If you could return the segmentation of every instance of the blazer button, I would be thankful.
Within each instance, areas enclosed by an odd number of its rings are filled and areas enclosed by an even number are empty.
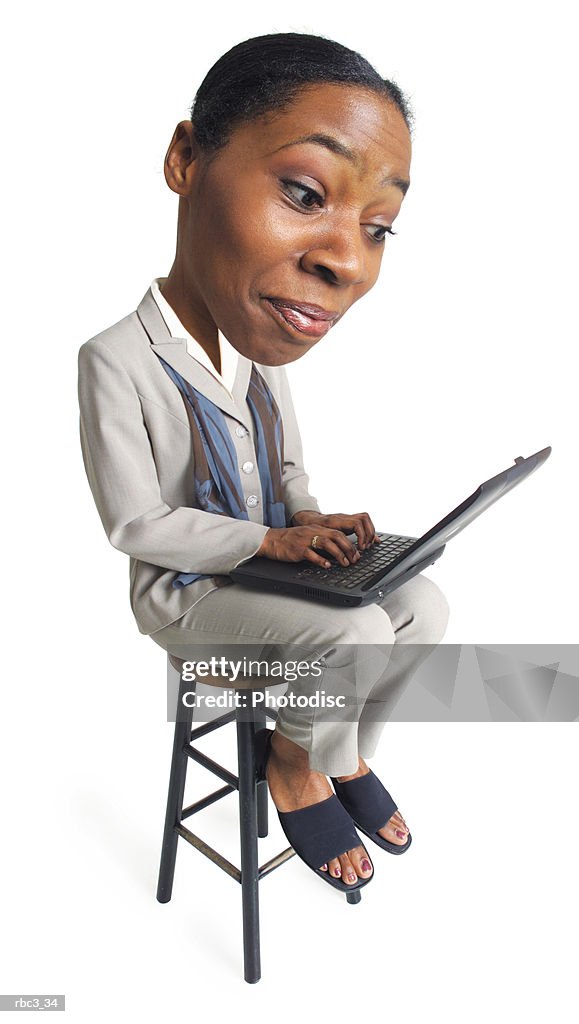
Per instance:
[[[255,495],[249,495],[246,500],[246,505],[251,508],[255,508],[259,503],[259,498]]]
[[[238,424],[235,428],[235,432],[237,436],[241,438],[246,436],[247,432],[245,428],[241,425]]]
[[[254,465],[251,461],[247,461],[242,465],[242,469],[244,473],[248,474],[252,473],[254,469]]]

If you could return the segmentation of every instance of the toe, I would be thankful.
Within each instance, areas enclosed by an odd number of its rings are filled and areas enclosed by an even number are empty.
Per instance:
[[[358,876],[354,867],[348,855],[349,854],[342,854],[339,859],[341,864],[342,880],[348,885],[352,885],[358,881]]]
[[[328,862],[328,868],[329,872],[333,877],[340,878],[342,874],[342,869],[340,861],[337,857]]]
[[[408,834],[409,830],[401,816],[396,812],[390,819],[386,826],[378,830],[379,834],[385,839],[398,845],[404,845],[408,838]]]
[[[371,876],[373,868],[366,850],[362,845],[358,847],[348,851],[349,858],[359,878],[367,878]]]

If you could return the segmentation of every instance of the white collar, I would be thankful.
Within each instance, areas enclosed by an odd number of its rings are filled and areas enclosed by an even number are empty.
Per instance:
[[[221,375],[217,370],[202,347],[184,327],[177,315],[163,295],[160,289],[166,278],[161,277],[153,280],[151,284],[152,295],[169,330],[172,337],[185,339],[188,353],[208,370],[225,388],[231,395],[237,371],[238,353],[219,330],[218,335],[221,363]]]

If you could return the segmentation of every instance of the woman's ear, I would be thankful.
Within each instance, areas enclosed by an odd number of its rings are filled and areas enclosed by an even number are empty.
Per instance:
[[[199,156],[200,150],[194,134],[193,124],[190,120],[179,122],[175,130],[164,160],[164,173],[166,182],[171,190],[184,197],[189,194],[196,168],[196,162]]]

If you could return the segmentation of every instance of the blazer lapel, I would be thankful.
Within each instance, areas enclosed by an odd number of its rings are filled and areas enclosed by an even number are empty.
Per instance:
[[[206,368],[188,353],[185,339],[172,337],[149,288],[137,308],[137,315],[149,338],[152,350],[159,355],[195,388],[201,392],[223,411],[240,422],[251,432],[253,425],[251,415],[246,403],[246,398],[253,362],[239,353],[237,371],[233,387],[233,399],[227,391]]]

